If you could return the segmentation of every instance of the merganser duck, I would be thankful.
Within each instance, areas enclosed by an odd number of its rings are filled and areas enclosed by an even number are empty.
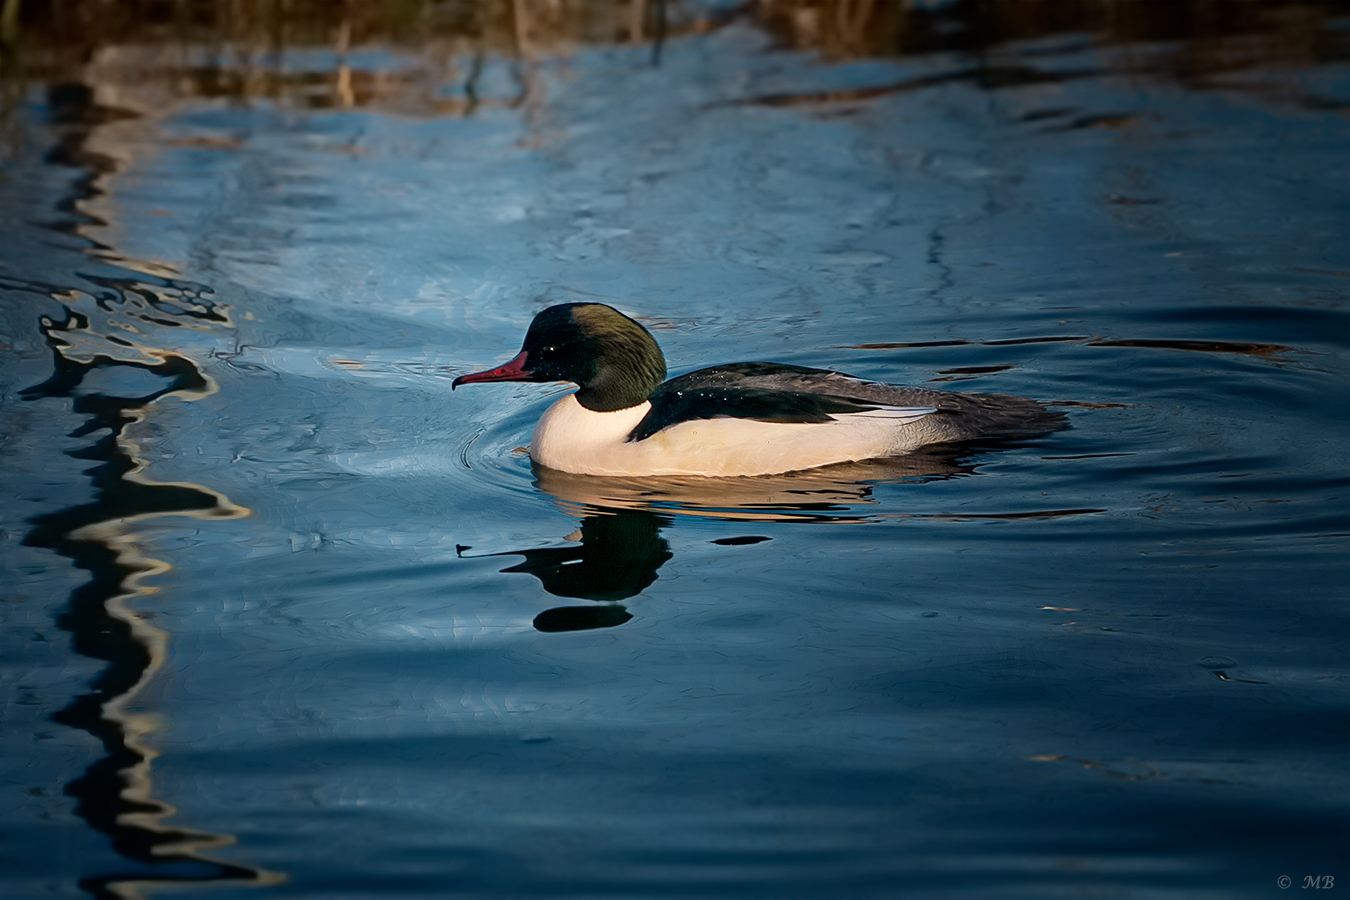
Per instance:
[[[894,386],[827,370],[764,362],[746,362],[705,368],[665,381],[666,363],[657,342],[641,324],[605,304],[567,303],[546,308],[533,319],[517,357],[494,369],[456,377],[451,385],[512,381],[576,383],[579,389],[554,403],[537,421],[529,453],[539,465],[575,474],[614,476],[756,476],[903,454],[928,444],[1041,434],[1063,426],[1063,417],[1035,401],[1010,395],[958,393]]]

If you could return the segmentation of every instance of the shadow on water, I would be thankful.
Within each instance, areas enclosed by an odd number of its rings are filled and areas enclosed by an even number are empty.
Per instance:
[[[136,601],[156,591],[143,582],[171,567],[141,554],[132,529],[136,523],[168,514],[212,520],[248,514],[216,492],[198,485],[157,483],[148,479],[127,431],[164,398],[194,400],[214,392],[214,384],[185,355],[136,345],[66,304],[73,300],[90,301],[97,312],[164,326],[227,322],[226,317],[204,296],[210,290],[190,283],[87,274],[83,278],[103,289],[97,296],[76,288],[4,277],[0,288],[54,299],[66,309],[63,321],[43,316],[39,326],[53,357],[51,377],[20,392],[23,401],[68,400],[74,413],[88,418],[68,436],[77,438],[103,434],[67,455],[94,463],[86,472],[95,491],[92,501],[33,518],[24,544],[53,550],[90,574],[90,580],[74,590],[55,624],[72,635],[75,652],[108,664],[83,693],[51,717],[60,724],[87,732],[101,742],[105,755],[64,787],[77,802],[75,813],[111,840],[114,850],[142,868],[85,876],[79,885],[95,897],[139,898],[150,887],[210,882],[260,885],[277,883],[282,877],[256,868],[213,860],[203,852],[235,842],[229,836],[167,824],[177,810],[155,796],[153,736],[163,727],[155,716],[140,709],[136,698],[165,663],[169,634],[151,624],[152,615],[137,610]],[[56,147],[46,155],[45,163],[83,170],[57,208],[65,217],[44,227],[80,237],[89,256],[114,261],[112,249],[82,235],[81,226],[97,222],[79,208],[80,201],[99,195],[98,178],[115,170],[113,161],[84,147],[97,124],[127,115],[93,105],[89,88],[67,83],[48,92],[50,120],[62,130]],[[139,386],[159,379],[163,386],[131,397],[97,389],[112,374],[143,373],[151,378],[127,379]]]

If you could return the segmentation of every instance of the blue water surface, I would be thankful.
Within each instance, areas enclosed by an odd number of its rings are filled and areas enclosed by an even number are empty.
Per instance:
[[[956,53],[830,64],[737,23],[668,42],[656,67],[647,48],[598,46],[521,61],[488,57],[478,106],[448,113],[378,104],[328,108],[105,88],[75,99],[30,86],[16,115],[23,131],[0,171],[4,622],[0,671],[6,690],[0,892],[9,897],[145,896],[322,898],[459,897],[1283,897],[1278,877],[1347,880],[1350,679],[1346,669],[1350,348],[1350,80],[1345,63],[1251,70],[1197,85],[1141,73],[1088,41],[1010,45],[977,65],[1033,66],[1045,78],[982,82]],[[831,367],[881,381],[1029,396],[1059,404],[1071,427],[1040,438],[765,479],[606,480],[537,470],[524,452],[536,417],[565,387],[491,384],[450,392],[451,377],[510,359],[535,311],[572,299],[611,303],[649,326],[676,371],[747,358]],[[371,49],[351,64],[398,72],[406,51]]]

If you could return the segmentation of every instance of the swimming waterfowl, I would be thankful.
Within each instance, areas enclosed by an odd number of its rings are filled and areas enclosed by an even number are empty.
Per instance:
[[[533,319],[517,357],[494,369],[456,377],[451,385],[511,381],[576,383],[579,389],[556,402],[542,415],[533,433],[529,455],[542,466],[575,474],[618,476],[689,475],[726,477],[776,474],[838,463],[899,455],[930,444],[1041,434],[1061,426],[1063,417],[1033,400],[1002,394],[970,394],[913,388],[868,381],[834,371],[767,362],[746,362],[705,368],[665,381],[666,363],[657,342],[641,324],[605,304],[568,303],[546,308]]]

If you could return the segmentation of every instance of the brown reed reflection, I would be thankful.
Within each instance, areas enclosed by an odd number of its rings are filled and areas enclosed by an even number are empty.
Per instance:
[[[755,0],[750,5],[754,18],[789,47],[819,51],[830,59],[953,51],[981,53],[1004,44],[1073,35],[1087,36],[1096,45],[1185,44],[1176,75],[1220,72],[1251,64],[1255,57],[1274,57],[1312,61],[1346,57],[1346,39],[1330,25],[1347,14],[1345,4],[1331,0],[1246,0],[1240,3],[1216,3],[1205,0],[1038,0],[967,0],[959,3],[871,0]]]
[[[101,103],[149,113],[186,97],[227,98],[245,104],[259,100],[295,109],[374,108],[415,116],[471,115],[494,107],[524,110],[533,143],[546,142],[548,95],[541,65],[589,45],[649,44],[649,63],[659,66],[667,39],[705,32],[737,21],[764,30],[781,46],[818,53],[827,60],[947,53],[954,57],[949,68],[840,89],[745,96],[727,103],[783,106],[864,101],[959,80],[989,90],[1056,82],[1119,71],[1207,87],[1225,75],[1277,62],[1316,64],[1350,57],[1350,36],[1335,25],[1346,9],[1338,0],[1254,0],[1218,4],[1205,0],[1051,0],[936,2],[925,0],[750,0],[737,7],[691,0],[146,0],[63,0],[47,3],[0,0],[0,154],[11,157],[28,132],[19,110],[31,83],[87,85]],[[1344,104],[1293,85],[1239,83],[1235,86],[1315,109],[1342,108]],[[1103,48],[1110,51],[1086,64],[1066,66],[1055,58]]]
[[[283,77],[288,50],[331,49],[335,61],[322,67],[323,96],[334,105],[363,105],[388,93],[387,74],[351,62],[348,54],[373,47],[415,50],[424,58],[424,81],[462,83],[472,96],[474,73],[485,55],[521,60],[566,54],[581,45],[652,42],[654,62],[666,37],[702,32],[739,20],[763,29],[785,47],[818,52],[829,60],[942,52],[982,55],[1012,43],[1053,39],[1040,53],[1052,55],[1078,47],[1148,46],[1146,57],[1121,61],[1190,82],[1277,59],[1310,63],[1347,58],[1350,42],[1335,22],[1347,14],[1342,0],[1246,0],[1240,3],[1215,3],[1210,0],[970,0],[948,3],[913,0],[753,0],[731,7],[692,0],[237,0],[121,0],[63,0],[47,3],[0,0],[0,55],[20,59],[27,77],[66,78],[90,65],[127,78],[162,77],[167,70],[195,72],[188,89],[206,96],[279,97],[301,88]],[[1054,38],[1073,38],[1067,46],[1055,46]]]

